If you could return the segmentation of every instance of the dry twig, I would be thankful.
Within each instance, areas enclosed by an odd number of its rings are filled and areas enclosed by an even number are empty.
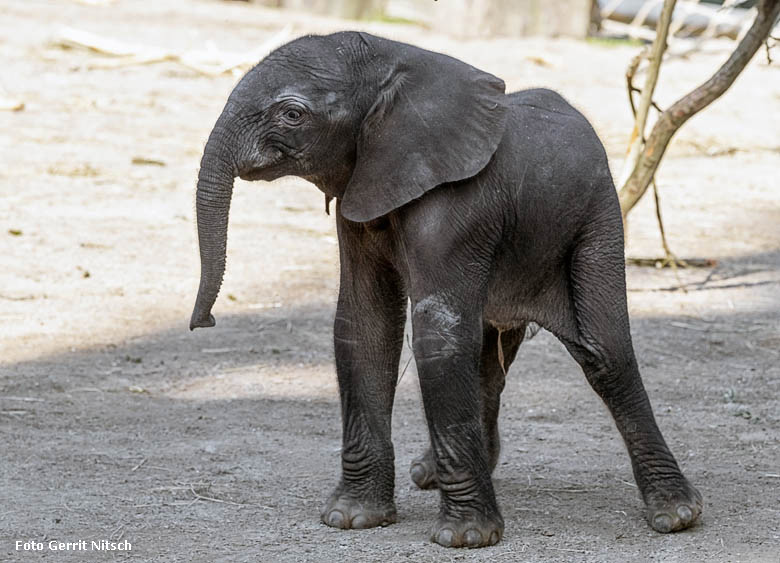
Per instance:
[[[404,367],[396,383],[399,384],[403,378],[411,362],[414,358],[414,354],[412,346],[409,340],[409,336],[407,334],[405,342],[411,353],[411,354]]]
[[[144,458],[130,470],[132,471],[130,472],[134,472],[144,465],[147,461],[147,460],[148,459]]]
[[[239,506],[245,506],[245,503],[239,503],[235,502],[202,495],[196,492],[191,483],[189,489],[194,496],[195,496],[195,500],[200,500],[218,503]]]
[[[680,289],[685,293],[687,293],[682,281],[679,276],[678,267],[687,267],[686,261],[677,258],[675,254],[671,251],[666,238],[664,225],[662,219],[660,202],[657,184],[654,178],[652,182],[654,194],[654,199],[657,221],[658,222],[662,245],[665,253],[665,258],[662,263],[661,267],[671,266]]]

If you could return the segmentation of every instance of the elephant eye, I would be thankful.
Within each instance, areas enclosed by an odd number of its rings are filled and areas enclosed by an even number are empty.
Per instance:
[[[297,109],[293,108],[289,108],[283,114],[286,120],[290,122],[297,122],[301,119],[303,115],[301,111]]]

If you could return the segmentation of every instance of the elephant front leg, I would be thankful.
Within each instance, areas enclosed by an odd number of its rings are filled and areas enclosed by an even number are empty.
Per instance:
[[[342,283],[334,328],[336,363],[342,410],[343,434],[341,480],[322,511],[322,521],[329,526],[346,529],[382,526],[397,521],[394,501],[394,455],[391,440],[391,414],[403,337],[406,299],[392,271],[368,276],[345,268],[342,262]]]
[[[504,522],[497,505],[490,475],[490,462],[481,418],[479,369],[482,344],[481,313],[469,310],[464,303],[452,303],[437,295],[429,295],[416,301],[413,312],[414,350],[431,441],[431,450],[441,497],[440,512],[432,534],[432,540],[446,547],[479,547],[498,543],[503,533]]]
[[[479,369],[481,416],[488,454],[489,467],[492,474],[497,465],[500,451],[500,443],[498,427],[498,417],[500,405],[500,396],[505,384],[505,377],[525,336],[526,325],[524,324],[516,328],[500,331],[486,322],[483,328],[482,349]],[[429,447],[423,455],[413,460],[410,469],[411,480],[421,489],[432,489],[438,487],[434,455]]]

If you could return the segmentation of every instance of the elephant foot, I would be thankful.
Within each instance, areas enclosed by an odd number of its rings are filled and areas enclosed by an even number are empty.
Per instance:
[[[681,475],[681,482],[672,486],[667,486],[647,495],[647,519],[652,528],[661,533],[668,533],[685,529],[693,525],[699,517],[702,511],[703,504],[702,495]]]
[[[423,455],[413,460],[410,466],[410,475],[412,480],[419,489],[426,490],[437,489],[439,486],[436,467],[432,452],[429,448]],[[490,457],[489,466],[492,474],[497,464],[499,452],[499,446],[495,446],[489,453]],[[498,445],[498,439],[494,442]]]
[[[438,480],[436,471],[436,467],[430,448],[426,453],[412,461],[410,468],[410,474],[412,481],[416,484],[418,488],[425,490],[438,488]]]
[[[363,529],[381,526],[385,526],[397,522],[397,513],[394,503],[384,504],[352,498],[337,489],[327,502],[321,514],[322,522],[329,526],[344,529]]]
[[[497,544],[503,535],[504,523],[500,513],[493,517],[475,516],[456,519],[448,516],[440,516],[432,531],[431,540],[436,543],[445,547],[462,548],[460,547],[475,548],[490,546]]]

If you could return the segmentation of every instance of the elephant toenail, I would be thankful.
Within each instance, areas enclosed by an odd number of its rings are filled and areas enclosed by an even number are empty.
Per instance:
[[[355,529],[361,529],[369,527],[368,519],[364,514],[359,514],[353,518],[351,527]]]
[[[478,530],[474,529],[470,529],[465,533],[464,540],[466,545],[470,547],[476,547],[482,545],[482,534]]]
[[[339,510],[333,510],[328,514],[327,522],[328,526],[342,528],[346,525],[346,518],[344,514]]]
[[[493,531],[490,536],[489,543],[490,545],[494,545],[498,543],[500,539],[499,534],[497,531]]]
[[[682,505],[677,508],[677,513],[680,518],[683,522],[688,522],[692,520],[693,516],[692,510],[688,506]]]
[[[418,463],[413,465],[410,469],[410,473],[412,480],[416,483],[425,483],[427,476],[427,472],[423,464]]]
[[[654,517],[653,522],[653,528],[662,533],[667,533],[671,531],[673,526],[673,521],[670,515],[666,514],[659,514]]]
[[[435,541],[439,544],[445,547],[451,547],[453,544],[455,535],[453,530],[445,528],[445,529],[440,530],[436,536]]]

